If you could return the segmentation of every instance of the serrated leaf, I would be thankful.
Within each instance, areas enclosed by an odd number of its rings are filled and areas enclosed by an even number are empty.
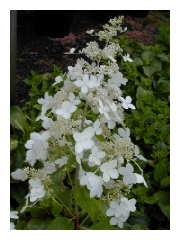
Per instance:
[[[24,134],[24,128],[25,128],[27,123],[26,120],[26,116],[21,110],[18,106],[14,106],[10,108],[10,123],[13,127],[22,131],[23,131]]]
[[[89,230],[115,230],[117,229],[111,226],[106,223],[102,222],[99,223],[97,223],[97,224],[92,226]]]
[[[78,205],[89,214],[92,220],[95,221],[98,219],[99,207],[99,201],[93,198],[90,198],[90,192],[84,187],[79,187],[75,189],[74,194],[75,199]]]
[[[63,217],[58,217],[54,219],[49,225],[47,229],[48,230],[72,230],[74,229],[74,225],[73,221],[67,218]]]
[[[28,223],[27,226],[29,230],[47,230],[48,227],[52,220],[50,219],[33,218],[32,218],[31,218]]]

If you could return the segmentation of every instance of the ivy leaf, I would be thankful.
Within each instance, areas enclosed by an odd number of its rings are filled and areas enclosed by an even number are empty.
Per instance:
[[[18,106],[14,106],[10,108],[10,123],[13,127],[22,131],[23,131],[24,134],[25,132],[24,133],[24,128],[25,128],[27,124],[26,120],[26,116],[21,110]]]
[[[97,224],[92,226],[90,229],[91,230],[115,230],[117,229],[113,227],[104,222],[99,222],[101,223],[97,223]]]
[[[47,229],[48,230],[72,230],[74,229],[74,225],[73,221],[67,218],[63,217],[58,217],[54,219],[49,225]]]
[[[75,189],[74,194],[75,199],[78,205],[89,214],[92,220],[95,221],[97,220],[99,211],[99,201],[93,198],[90,198],[90,194],[88,190],[84,187],[79,187]]]

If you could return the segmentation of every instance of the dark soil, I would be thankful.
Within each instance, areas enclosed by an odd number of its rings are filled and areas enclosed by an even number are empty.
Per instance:
[[[16,80],[16,104],[21,107],[28,99],[28,95],[29,87],[22,81],[31,77],[31,72],[32,70],[38,73],[51,72],[54,64],[62,67],[63,71],[67,71],[67,66],[73,66],[76,62],[78,55],[67,55],[63,54],[73,47],[78,47],[79,50],[86,46],[86,43],[95,39],[85,33],[88,30],[93,29],[98,31],[102,29],[104,19],[99,18],[97,17],[103,15],[94,15],[88,10],[74,10],[73,13],[69,28],[66,29],[67,20],[62,22],[57,22],[55,30],[56,34],[50,32],[50,25],[48,25],[51,20],[45,17],[43,22],[40,15],[38,15],[39,19],[37,17],[37,13],[32,12],[25,14],[18,12],[17,43]],[[150,11],[146,17],[142,17],[134,16],[134,14],[126,12],[124,24],[128,29],[126,33],[126,38],[141,42],[142,42],[146,45],[154,45],[156,42],[156,36],[158,32],[158,28],[166,17],[167,21],[170,17],[170,11]],[[64,37],[62,31],[62,29],[67,31]],[[47,30],[45,34],[46,27],[47,25]],[[42,14],[42,11],[38,13]]]

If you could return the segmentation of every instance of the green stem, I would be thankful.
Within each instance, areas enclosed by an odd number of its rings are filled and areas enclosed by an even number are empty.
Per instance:
[[[79,221],[79,214],[78,205],[76,201],[75,202],[75,230],[80,230]],[[75,181],[75,188],[79,187],[78,186],[78,179],[80,166],[78,162],[76,162],[76,166]]]

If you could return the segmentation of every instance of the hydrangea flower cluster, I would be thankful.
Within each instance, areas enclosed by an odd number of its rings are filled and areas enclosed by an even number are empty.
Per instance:
[[[130,96],[123,96],[121,85],[126,85],[127,80],[119,70],[119,67],[116,61],[116,56],[119,55],[126,61],[132,62],[129,54],[125,55],[119,44],[113,42],[113,38],[126,30],[121,27],[123,17],[111,19],[104,27],[104,30],[94,34],[94,36],[105,42],[104,49],[100,48],[97,42],[91,42],[78,54],[84,54],[91,60],[86,62],[83,58],[78,59],[74,67],[68,66],[68,72],[62,76],[56,76],[54,85],[61,86],[54,96],[50,96],[46,91],[44,98],[39,99],[38,102],[42,107],[41,115],[37,117],[37,121],[42,121],[42,126],[44,130],[39,133],[33,132],[25,145],[27,149],[26,160],[32,168],[18,169],[10,175],[15,179],[23,181],[29,179],[29,192],[26,198],[26,204],[25,208],[28,207],[28,198],[30,198],[30,202],[35,203],[49,194],[51,181],[50,177],[52,173],[63,167],[63,171],[67,171],[64,167],[73,155],[76,159],[76,166],[72,166],[75,170],[81,186],[86,186],[90,193],[91,198],[99,198],[109,202],[110,207],[105,214],[109,217],[113,217],[109,220],[111,225],[118,225],[121,229],[131,213],[136,210],[136,200],[126,198],[127,194],[133,186],[133,184],[142,183],[147,186],[141,169],[138,164],[138,160],[147,161],[140,153],[138,147],[131,142],[130,133],[130,129],[125,127],[124,116],[124,109],[135,109]],[[33,168],[37,161],[40,161],[43,167],[37,170]],[[87,164],[93,171],[86,172],[83,168],[83,164]],[[135,173],[133,165],[138,167],[140,173]],[[93,35],[94,29],[86,32]],[[111,192],[118,193],[110,195]],[[67,151],[62,151],[63,147]],[[69,54],[73,54],[72,50]]]

